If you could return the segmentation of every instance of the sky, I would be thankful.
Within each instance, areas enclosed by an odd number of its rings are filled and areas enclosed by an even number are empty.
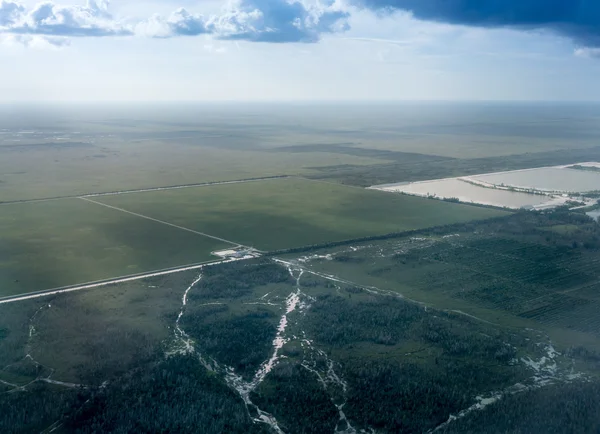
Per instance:
[[[66,101],[366,101],[451,100],[600,101],[600,0],[265,0],[118,0],[72,0],[30,1],[0,0],[0,103]]]

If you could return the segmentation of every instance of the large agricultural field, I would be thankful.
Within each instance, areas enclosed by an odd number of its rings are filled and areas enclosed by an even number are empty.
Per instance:
[[[94,197],[94,201],[169,222],[230,240],[265,251],[279,250],[387,234],[507,215],[505,211],[397,195],[392,195],[381,192],[295,178],[262,181],[183,189]]]
[[[75,198],[38,202],[0,205],[0,297],[127,275],[212,260],[211,251],[230,246],[229,244]]]
[[[210,252],[239,244],[267,251],[340,241],[501,216],[503,211],[403,196],[392,197],[384,193],[301,179],[273,179],[273,180],[83,198],[58,199],[39,202],[13,203],[0,206],[0,237],[2,247],[0,267],[1,297],[202,262],[216,259]]]

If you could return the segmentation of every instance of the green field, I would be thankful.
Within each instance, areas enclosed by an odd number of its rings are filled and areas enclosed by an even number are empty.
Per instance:
[[[93,200],[205,233],[266,250],[281,249],[350,239],[492,217],[502,215],[501,211],[385,193],[299,179],[280,179],[267,181],[98,197]],[[7,296],[216,259],[210,253],[229,244],[76,198],[0,206],[0,296]]]
[[[184,189],[98,197],[93,199],[103,203],[141,214],[264,250],[275,250],[366,237],[501,216],[508,214],[503,211],[343,186],[334,184],[290,178],[265,181]]]
[[[216,259],[210,252],[228,245],[218,241],[77,199],[64,199],[51,201],[0,206],[0,296],[7,296],[165,268]]]

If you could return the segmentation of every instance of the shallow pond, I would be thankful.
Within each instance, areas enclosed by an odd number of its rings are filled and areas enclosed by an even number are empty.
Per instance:
[[[456,198],[462,202],[478,203],[480,204],[512,208],[519,208],[537,206],[544,204],[550,201],[551,197],[482,187],[474,185],[456,178],[444,179],[419,182],[398,184],[396,185],[391,184],[375,187],[385,191],[394,191],[423,196],[435,196],[439,198]]]
[[[600,173],[589,171],[573,169],[553,167],[532,169],[499,173],[493,173],[474,176],[470,178],[496,185],[501,185],[550,191],[571,192],[584,192],[596,190],[600,190]]]

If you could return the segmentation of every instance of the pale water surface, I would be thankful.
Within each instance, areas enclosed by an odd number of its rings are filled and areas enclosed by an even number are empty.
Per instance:
[[[555,167],[547,167],[517,171],[485,174],[469,177],[473,179],[496,185],[501,185],[524,188],[529,188],[547,191],[572,192],[584,192],[596,190],[600,190],[600,173],[589,171]]]
[[[469,183],[456,178],[449,178],[429,181],[380,186],[374,188],[386,191],[393,191],[422,196],[435,196],[439,198],[456,198],[462,202],[476,203],[501,207],[518,208],[538,206],[551,201],[550,197],[546,196],[481,187]]]

